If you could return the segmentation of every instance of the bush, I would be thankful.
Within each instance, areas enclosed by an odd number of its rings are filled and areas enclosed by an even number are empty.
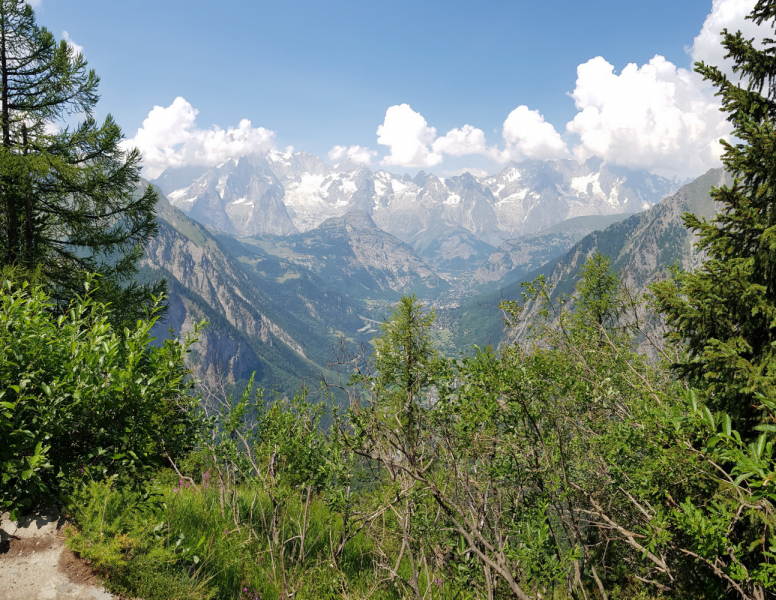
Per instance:
[[[199,424],[183,358],[193,340],[189,335],[185,341],[167,340],[158,348],[149,347],[150,331],[159,316],[159,303],[145,320],[138,320],[134,326],[117,333],[110,324],[111,307],[93,301],[96,279],[88,279],[84,295],[75,299],[64,313],[56,315],[54,303],[41,287],[5,281],[0,290],[0,431],[0,511],[10,510],[12,519],[35,504],[51,502],[56,496],[79,480],[93,476],[120,477],[136,483],[170,456],[176,456],[192,445]]]

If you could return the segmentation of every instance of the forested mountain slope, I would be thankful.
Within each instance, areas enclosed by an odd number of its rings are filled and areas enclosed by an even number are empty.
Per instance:
[[[531,234],[503,242],[476,271],[471,279],[471,286],[483,292],[502,288],[521,279],[525,275],[541,267],[564,254],[577,242],[593,231],[602,230],[612,224],[628,218],[631,213],[622,214],[586,216],[569,219],[538,233]]]
[[[434,297],[450,286],[413,252],[412,248],[394,236],[378,228],[366,211],[354,210],[341,217],[329,218],[317,227],[304,233],[288,236],[259,236],[244,238],[241,242],[261,249],[267,254],[281,259],[289,265],[288,277],[297,277],[296,267],[307,269],[318,275],[330,285],[354,298],[396,300],[403,294],[415,292],[424,297]]]
[[[682,269],[693,270],[701,264],[703,256],[694,246],[695,236],[684,227],[682,215],[687,212],[711,219],[716,213],[717,207],[709,195],[711,188],[732,182],[729,175],[721,169],[712,169],[647,211],[636,214],[601,231],[594,231],[573,246],[566,254],[527,274],[519,280],[492,293],[486,294],[468,302],[449,318],[457,344],[461,349],[476,344],[496,344],[502,339],[503,329],[502,314],[496,307],[501,300],[522,300],[522,282],[530,281],[541,275],[545,277],[554,298],[573,292],[580,277],[581,269],[589,257],[598,252],[611,258],[613,269],[621,274],[623,280],[634,293],[644,293],[648,285],[665,277],[671,265],[678,264]],[[526,316],[526,322],[534,315],[536,308],[530,308]]]

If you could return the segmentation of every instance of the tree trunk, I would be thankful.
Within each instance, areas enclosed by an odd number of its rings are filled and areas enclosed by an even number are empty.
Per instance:
[[[24,180],[23,190],[25,205],[25,237],[24,262],[28,269],[33,269],[35,265],[34,244],[33,210],[32,205],[32,196],[31,181],[25,170],[23,174]],[[28,135],[26,123],[22,123],[23,156],[27,157],[28,151]]]
[[[0,2],[0,82],[2,86],[0,93],[0,101],[2,105],[2,142],[6,152],[10,152],[11,143],[10,132],[9,96],[8,90],[7,43],[7,16],[4,5]],[[18,242],[18,218],[15,199],[11,187],[8,175],[4,175],[0,181],[0,189],[4,198],[6,214],[7,244],[5,260],[7,264],[13,264],[17,262]]]

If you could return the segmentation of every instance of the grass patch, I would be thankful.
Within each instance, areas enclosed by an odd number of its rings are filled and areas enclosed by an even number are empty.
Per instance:
[[[300,273],[291,271],[285,273],[281,276],[276,279],[277,283],[285,283],[286,281],[298,279],[301,277]]]
[[[331,548],[338,543],[342,524],[319,497],[312,500],[308,510],[309,527],[304,550],[293,534],[303,516],[303,499],[292,494],[287,497],[289,518],[281,526],[281,535],[288,540],[279,553],[273,552],[267,536],[271,509],[269,496],[240,487],[235,500],[235,514],[226,507],[222,511],[219,491],[216,487],[181,483],[173,472],[164,471],[142,492],[117,489],[109,482],[91,482],[68,499],[70,515],[78,526],[67,530],[67,546],[91,563],[110,592],[150,600],[175,599],[200,600],[233,599],[255,600],[361,598],[386,600],[402,598],[399,588],[385,581],[385,573],[379,571],[370,541],[361,534],[348,543],[338,562],[331,561]],[[439,583],[427,598],[448,598]],[[428,572],[431,580],[439,580],[439,575]]]

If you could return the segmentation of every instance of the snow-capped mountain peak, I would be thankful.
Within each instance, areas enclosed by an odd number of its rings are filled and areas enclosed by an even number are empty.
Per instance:
[[[316,154],[270,151],[246,156],[205,171],[191,171],[187,185],[181,185],[182,175],[165,172],[157,181],[173,204],[202,222],[239,236],[268,233],[279,235],[311,230],[330,218],[342,216],[352,210],[362,210],[371,216],[379,227],[420,249],[447,231],[465,229],[485,243],[498,244],[501,240],[539,231],[571,217],[637,212],[648,208],[676,189],[677,182],[643,172],[632,172],[594,159],[581,164],[573,160],[535,161],[508,164],[500,173],[485,177],[476,177],[468,173],[443,179],[421,171],[413,178],[382,171],[373,172],[360,165],[346,161],[334,166],[327,165]]]

